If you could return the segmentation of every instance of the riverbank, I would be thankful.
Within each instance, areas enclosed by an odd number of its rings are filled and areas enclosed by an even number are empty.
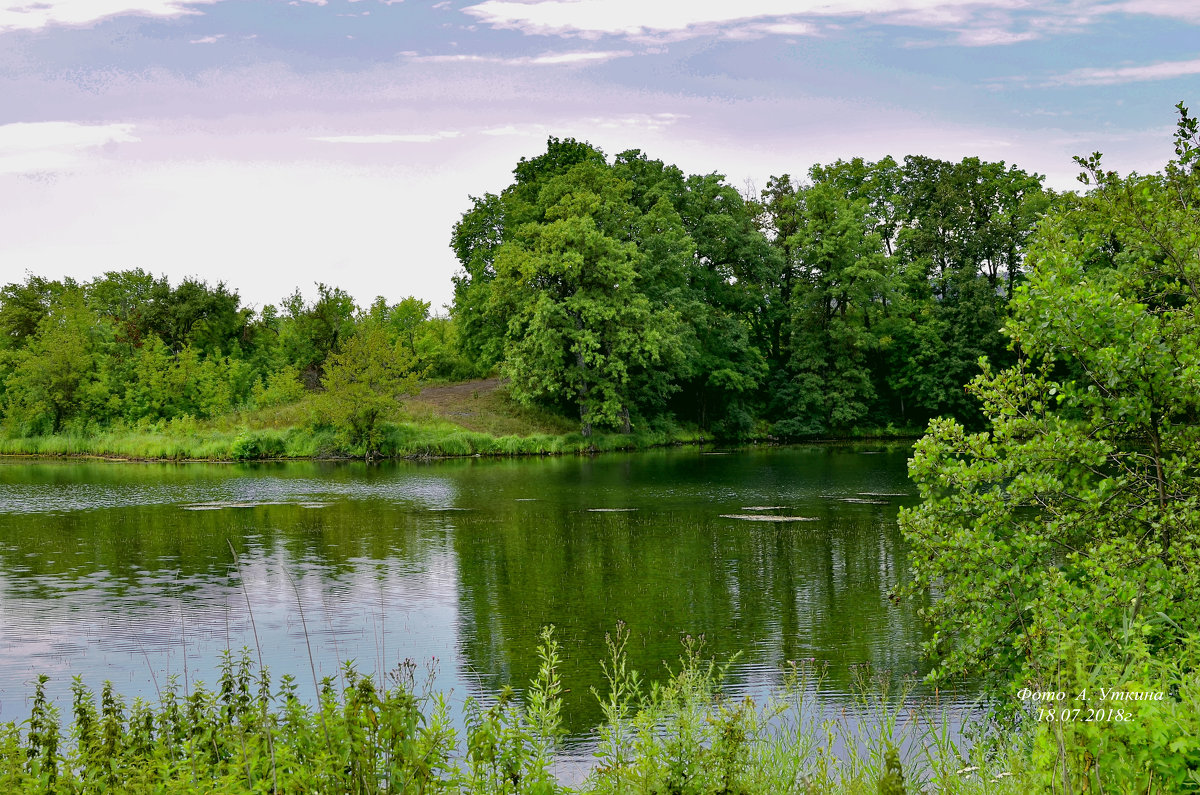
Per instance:
[[[538,456],[640,450],[665,446],[717,442],[713,435],[694,427],[668,426],[634,431],[628,434],[597,432],[585,438],[571,420],[547,411],[522,406],[511,400],[495,378],[427,387],[404,403],[386,425],[380,452],[382,458],[429,458],[475,456]],[[118,460],[173,461],[328,460],[364,458],[363,451],[347,444],[335,430],[317,421],[313,394],[293,403],[236,412],[204,422],[187,417],[166,422],[33,437],[0,439],[0,456],[100,458]],[[836,441],[918,438],[921,429],[858,429]],[[780,442],[765,429],[736,441],[744,443]]]

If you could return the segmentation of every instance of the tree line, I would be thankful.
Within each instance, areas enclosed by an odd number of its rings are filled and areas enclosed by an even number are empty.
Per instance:
[[[235,289],[190,278],[174,285],[141,269],[111,272],[85,283],[32,276],[0,288],[0,412],[10,437],[92,431],[118,423],[136,425],[286,403],[322,387],[327,364],[368,328],[383,333],[358,349],[399,358],[388,367],[429,378],[462,379],[500,372],[515,399],[577,417],[585,437],[595,428],[621,432],[682,424],[733,439],[752,434],[794,438],[851,433],[861,428],[919,428],[936,415],[978,423],[979,410],[963,388],[983,356],[1003,367],[1014,361],[1001,331],[1007,302],[1021,279],[1026,240],[1054,197],[1035,173],[975,158],[952,162],[917,156],[868,162],[860,158],[812,167],[804,180],[773,176],[758,195],[744,196],[719,174],[693,175],[632,149],[610,159],[588,143],[551,137],[542,155],[521,159],[506,190],[476,198],[453,230],[451,244],[461,265],[448,318],[431,316],[429,303],[410,297],[392,305],[382,297],[363,308],[339,288],[319,284],[313,301],[296,292],[259,310],[243,305]]]
[[[439,378],[462,378],[472,373],[458,354],[451,320],[430,315],[430,303],[410,297],[392,305],[382,298],[361,309],[344,290],[320,284],[311,302],[297,290],[280,302],[257,309],[243,306],[237,293],[221,283],[214,287],[198,279],[185,279],[173,287],[168,280],[137,269],[111,272],[85,283],[32,276],[0,288],[0,397],[6,434],[19,437],[61,433],[89,433],[121,422],[134,428],[186,417],[209,418],[240,408],[259,408],[291,402],[320,387],[327,363],[369,330],[386,341],[387,357],[403,363],[403,370]]]
[[[496,367],[511,380],[513,396],[578,415],[584,436],[595,427],[623,430],[664,420],[688,422],[729,437],[765,430],[782,437],[819,436],[865,427],[920,427],[937,415],[978,422],[978,410],[963,390],[982,355],[1004,366],[1014,358],[1000,332],[1007,302],[1021,278],[1026,240],[1053,199],[1037,174],[971,157],[956,163],[917,156],[868,162],[860,158],[813,167],[805,180],[773,176],[758,196],[744,197],[718,174],[691,175],[633,149],[610,159],[588,143],[550,138],[544,154],[519,161],[510,187],[476,199],[455,227],[452,244],[463,270],[455,278],[454,315],[463,352],[482,369]]]

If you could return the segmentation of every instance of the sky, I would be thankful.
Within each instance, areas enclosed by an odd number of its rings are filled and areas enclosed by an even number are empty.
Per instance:
[[[319,281],[346,289],[360,304],[415,295],[439,310],[452,298],[451,227],[477,196],[505,188],[518,159],[543,153],[547,135],[585,139],[611,156],[633,147],[692,173],[719,173],[740,190],[757,192],[773,174],[802,177],[812,165],[842,158],[919,154],[955,160],[972,155],[1041,173],[1056,190],[1077,187],[1072,156],[1100,151],[1118,171],[1155,171],[1170,157],[1177,101],[1200,110],[1200,2],[1196,0],[719,0],[0,0],[0,284],[35,275],[86,280],[111,270],[141,268],[177,281],[190,276],[235,288],[248,306],[276,303],[297,288],[311,298]]]

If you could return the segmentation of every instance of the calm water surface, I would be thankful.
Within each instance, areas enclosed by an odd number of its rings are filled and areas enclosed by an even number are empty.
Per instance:
[[[704,635],[707,652],[723,659],[741,650],[729,683],[731,690],[763,690],[778,682],[785,661],[813,658],[829,667],[819,701],[830,712],[853,706],[853,667],[866,663],[896,679],[924,672],[919,646],[926,637],[913,603],[888,600],[907,575],[906,549],[896,524],[897,507],[914,502],[906,473],[907,446],[783,447],[722,453],[692,448],[630,455],[388,464],[302,463],[247,465],[94,463],[6,461],[0,464],[0,721],[25,719],[31,679],[47,672],[60,699],[76,674],[94,687],[109,679],[128,696],[148,696],[170,676],[212,682],[219,650],[253,645],[251,613],[266,662],[275,676],[288,672],[311,686],[306,627],[319,676],[336,674],[341,662],[352,658],[363,672],[389,668],[405,658],[436,665],[436,683],[459,705],[467,695],[488,696],[508,682],[519,688],[536,673],[536,643],[541,626],[554,624],[563,647],[567,724],[580,743],[600,715],[589,688],[600,688],[605,636],[622,620],[631,628],[630,664],[653,679],[680,655],[682,635]],[[759,522],[721,516],[759,514],[813,517],[809,522]]]

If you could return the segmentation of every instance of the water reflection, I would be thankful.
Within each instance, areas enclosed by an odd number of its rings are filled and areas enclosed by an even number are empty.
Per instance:
[[[866,663],[901,675],[920,669],[919,646],[924,637],[914,604],[893,604],[887,597],[906,576],[905,549],[894,520],[906,497],[905,448],[813,447],[705,455],[693,449],[623,456],[384,465],[304,463],[251,466],[8,462],[0,465],[0,720],[22,719],[30,680],[39,672],[51,673],[60,696],[76,673],[95,686],[109,678],[126,694],[148,696],[171,675],[213,682],[219,649],[252,645],[251,616],[271,671],[310,681],[308,646],[312,644],[318,676],[335,675],[346,659],[371,672],[405,659],[438,660],[438,683],[460,701],[468,694],[489,695],[506,682],[521,687],[537,670],[534,649],[541,626],[555,624],[562,647],[568,728],[581,734],[600,718],[590,688],[599,688],[605,636],[622,619],[632,628],[630,663],[653,679],[679,654],[681,635],[704,635],[708,651],[722,658],[741,652],[732,687],[759,690],[776,679],[785,661],[811,658],[830,663],[825,692],[831,708],[849,702],[850,664]],[[795,523],[753,522],[721,517],[753,510],[815,518]]]

